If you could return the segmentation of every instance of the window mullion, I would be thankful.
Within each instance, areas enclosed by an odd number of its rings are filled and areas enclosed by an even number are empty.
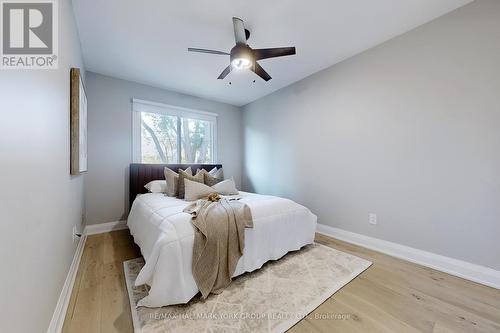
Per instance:
[[[181,142],[181,117],[177,116],[177,134],[178,132],[177,139],[177,163],[180,164],[181,164],[181,148],[182,150]]]

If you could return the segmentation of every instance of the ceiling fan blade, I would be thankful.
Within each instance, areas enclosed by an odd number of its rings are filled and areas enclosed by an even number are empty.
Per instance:
[[[223,79],[231,72],[232,68],[232,66],[230,65],[224,69],[222,73],[221,73],[217,79]]]
[[[255,61],[255,65],[253,69],[252,70],[259,76],[267,82],[268,81],[272,79],[272,77],[256,62]]]
[[[280,48],[275,48],[259,49],[255,49],[253,50],[255,58],[255,60],[260,60],[269,58],[285,56],[294,55],[296,54],[296,50],[295,47],[284,47]]]
[[[225,52],[213,50],[204,49],[196,48],[188,48],[188,51],[191,52],[195,52],[204,53],[220,55],[230,55],[230,54]]]
[[[232,18],[234,28],[235,40],[237,44],[240,43],[246,44],[247,39],[246,38],[244,23],[242,19],[235,17]]]

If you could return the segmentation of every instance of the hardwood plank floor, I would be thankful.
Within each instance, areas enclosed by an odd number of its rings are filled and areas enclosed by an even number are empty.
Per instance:
[[[123,261],[139,257],[141,255],[139,249],[134,243],[127,229],[113,232],[89,236],[86,242],[71,297],[62,332],[84,332],[88,333],[97,332],[133,332],[133,328],[128,297],[123,272]]]
[[[430,332],[437,333],[460,332],[500,332],[500,291],[424,267],[318,234],[316,238],[317,242],[371,261],[373,265],[326,301],[306,318],[295,325],[289,332]],[[127,229],[88,237],[78,271],[63,329],[64,333],[91,332],[133,332],[132,322],[123,272],[122,262],[140,256],[140,252]]]

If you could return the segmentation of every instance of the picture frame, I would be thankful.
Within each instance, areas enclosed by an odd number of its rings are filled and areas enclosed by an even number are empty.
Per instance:
[[[84,84],[79,68],[71,68],[70,73],[70,175],[78,175],[87,172],[87,98]]]

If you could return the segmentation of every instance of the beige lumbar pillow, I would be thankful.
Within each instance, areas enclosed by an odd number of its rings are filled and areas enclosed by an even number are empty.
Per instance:
[[[211,193],[217,193],[221,195],[235,195],[239,194],[234,181],[232,178],[220,182],[215,185],[211,187],[200,182],[192,181],[188,179],[184,179],[185,187],[185,195],[184,199],[188,201],[193,201],[199,199],[208,197]]]
[[[189,180],[190,179],[186,179],[184,180],[185,184],[185,198],[183,198],[187,201],[193,201],[204,197],[208,197],[211,194],[215,192],[212,188],[202,183],[197,182]]]
[[[164,168],[164,173],[167,185],[167,187],[166,192],[167,196],[174,197],[178,196],[179,192],[178,186],[179,182],[179,174],[176,172],[167,167]],[[189,167],[184,170],[188,175],[192,175],[192,171],[191,167]]]
[[[197,174],[193,176],[179,168],[178,192],[178,198],[184,199],[185,193],[185,179],[187,179],[195,182],[204,183],[204,175],[202,172],[198,172]]]

